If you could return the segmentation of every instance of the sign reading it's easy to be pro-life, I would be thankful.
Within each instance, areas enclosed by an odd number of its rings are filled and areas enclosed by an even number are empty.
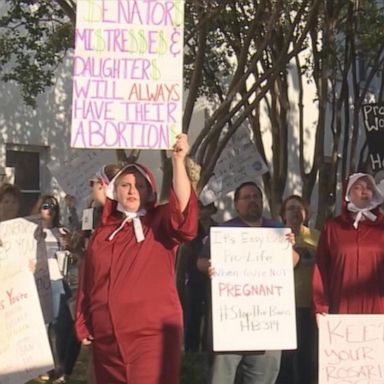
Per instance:
[[[211,253],[211,264],[215,271],[212,282],[213,343],[215,351],[252,351],[296,348],[296,332],[292,253],[292,247],[285,235],[291,231],[287,228],[252,228],[216,227],[211,229],[210,237]]]

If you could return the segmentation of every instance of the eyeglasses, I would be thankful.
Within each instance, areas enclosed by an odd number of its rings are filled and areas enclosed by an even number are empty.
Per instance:
[[[238,200],[243,200],[248,201],[255,200],[259,200],[261,199],[260,195],[256,194],[251,194],[253,195],[246,195],[238,198]]]
[[[56,205],[52,203],[43,203],[41,207],[41,209],[45,210],[49,209],[52,210],[56,208]]]

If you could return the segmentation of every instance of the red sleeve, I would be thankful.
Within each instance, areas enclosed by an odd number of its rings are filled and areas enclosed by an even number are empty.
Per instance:
[[[169,196],[168,211],[168,226],[169,234],[176,243],[180,243],[192,240],[196,237],[198,226],[198,203],[196,194],[193,188],[191,186],[191,195],[187,206],[183,212],[181,211],[178,199],[172,187],[171,187]]]
[[[317,248],[316,255],[316,264],[315,264],[312,282],[312,293],[314,309],[315,313],[329,313],[329,296],[328,292],[329,286],[328,282],[329,280],[329,263],[330,255],[329,248],[330,250],[329,237],[329,226],[326,224],[323,229],[320,236]]]
[[[87,312],[86,298],[84,290],[85,286],[84,280],[85,278],[86,263],[84,258],[81,262],[79,270],[78,287],[76,299],[75,325],[76,335],[79,341],[81,341],[88,337],[90,333],[86,324]]]

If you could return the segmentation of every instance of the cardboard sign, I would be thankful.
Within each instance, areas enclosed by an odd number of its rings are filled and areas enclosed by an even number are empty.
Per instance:
[[[181,132],[182,120],[183,68],[183,39],[184,1],[180,0],[123,1],[89,0],[78,0],[73,77],[72,129],[71,146],[79,148],[118,148],[169,149],[173,144],[176,135]]]
[[[6,276],[4,274],[0,280],[0,384],[22,384],[53,368],[53,360],[36,288],[32,273],[23,271]]]
[[[25,218],[18,218],[0,223],[0,238],[1,242],[0,251],[0,281],[2,276],[9,276],[21,271],[28,271],[32,262],[35,266],[34,278],[40,301],[41,308],[43,312],[45,323],[49,323],[52,318],[52,299],[50,279],[46,254],[46,247],[43,237],[39,235],[39,228],[36,217],[32,217]]]
[[[292,247],[285,236],[291,230],[286,228],[256,228],[248,227],[244,228],[214,227],[211,231],[210,239],[211,245],[211,261],[216,273],[212,279],[213,342],[215,351],[248,351],[286,349],[296,349],[296,330],[292,254]]]
[[[363,106],[363,115],[364,125],[366,130],[366,134],[369,153],[368,157],[370,162],[371,168],[374,174],[380,171],[384,170],[384,104],[367,104]]]
[[[319,317],[319,383],[324,384],[380,384],[384,383],[384,366],[383,362],[384,350],[384,315],[325,315]]]

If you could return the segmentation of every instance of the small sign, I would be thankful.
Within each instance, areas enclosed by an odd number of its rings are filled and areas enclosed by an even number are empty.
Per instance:
[[[384,384],[384,367],[383,363],[384,349],[384,315],[321,315],[319,318],[319,383],[324,384]]]

